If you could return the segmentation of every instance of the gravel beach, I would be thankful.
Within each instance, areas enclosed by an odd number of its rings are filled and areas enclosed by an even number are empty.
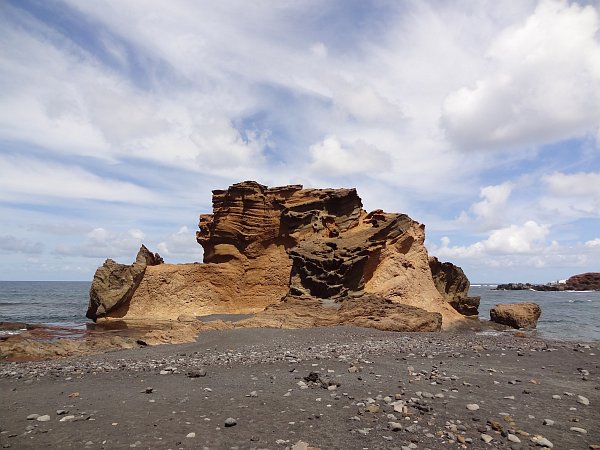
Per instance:
[[[498,335],[475,333],[393,333],[353,327],[336,327],[295,330],[267,329],[242,329],[203,332],[194,343],[156,346],[60,360],[0,364],[0,446],[8,449],[48,448],[283,449],[382,449],[511,448],[600,449],[600,351],[598,343],[555,342],[505,333]]]

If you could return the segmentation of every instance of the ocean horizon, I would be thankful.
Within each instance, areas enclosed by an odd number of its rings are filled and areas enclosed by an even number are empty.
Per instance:
[[[482,297],[478,316],[484,320],[489,320],[489,311],[496,303],[509,303],[534,302],[540,305],[542,312],[537,328],[536,334],[546,339],[567,340],[596,341],[600,340],[600,291],[578,291],[544,292],[523,290],[519,291],[497,291],[493,289],[497,283],[473,283],[468,295]],[[85,316],[89,299],[90,281],[0,281],[0,322],[20,322],[78,328],[85,328],[86,323],[91,323]]]

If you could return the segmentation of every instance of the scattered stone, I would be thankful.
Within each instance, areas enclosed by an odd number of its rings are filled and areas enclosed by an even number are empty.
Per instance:
[[[42,422],[46,422],[51,420],[49,419],[51,419],[49,415],[42,415],[38,417],[37,416],[36,420]]]
[[[191,378],[195,378],[204,377],[208,374],[204,368],[201,368],[201,369],[188,372],[187,377]]]
[[[195,432],[191,432],[187,434],[186,437],[187,438],[195,438],[196,436]]]
[[[468,404],[467,403],[466,408],[471,411],[476,411],[480,409],[479,405],[477,404]]]
[[[224,425],[226,427],[232,427],[236,425],[237,423],[237,421],[233,418],[230,417],[225,420]]]
[[[587,430],[583,428],[577,427],[571,427],[570,430],[575,432],[583,434],[587,434]]]
[[[590,404],[589,399],[583,396],[579,395],[577,397],[577,403],[579,403],[583,405],[587,406]]]
[[[521,442],[520,437],[519,439],[516,435],[509,433],[507,435],[507,439],[512,442],[516,443],[520,443]]]
[[[549,426],[553,426],[555,422],[553,420],[549,419],[544,419],[543,424]]]
[[[493,440],[492,436],[488,435],[489,434],[482,433],[480,437],[481,437],[481,441],[482,439],[485,443],[489,443]]]
[[[404,428],[403,427],[400,423],[394,422],[388,422],[388,425],[390,430],[395,432],[400,431]]]
[[[26,417],[27,420],[35,420],[39,417],[41,416],[38,414],[31,414]]]
[[[543,447],[553,448],[554,447],[553,443],[544,437],[542,436],[536,435],[531,438],[532,443],[533,442],[537,444],[536,445]]]

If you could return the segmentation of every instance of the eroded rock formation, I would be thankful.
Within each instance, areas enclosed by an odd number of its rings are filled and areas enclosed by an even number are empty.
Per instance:
[[[541,308],[535,303],[519,303],[517,304],[498,304],[490,310],[490,320],[494,322],[516,328],[536,328],[538,319],[541,315]]]
[[[111,259],[107,259],[103,265],[95,273],[90,292],[90,300],[86,317],[95,320],[99,317],[102,317],[118,308],[122,308],[127,306],[140,283],[147,267],[161,264],[163,260],[158,253],[153,254],[143,245],[142,245],[133,264],[129,265],[125,265],[117,263]]]
[[[461,320],[461,316],[447,303],[434,284],[424,243],[424,227],[403,214],[392,214],[377,210],[367,214],[355,189],[304,189],[299,185],[270,188],[254,182],[242,182],[223,190],[213,191],[213,214],[201,215],[196,240],[204,247],[204,263],[146,265],[140,279],[133,274],[118,277],[133,281],[119,284],[118,294],[92,293],[89,317],[107,316],[128,319],[175,319],[181,315],[193,316],[228,313],[258,313],[256,320],[269,321],[264,317],[286,314],[290,321],[295,312],[300,316],[300,304],[321,308],[320,315],[338,323],[360,323],[385,329],[439,329],[438,315],[446,328]],[[106,279],[114,266],[120,274],[126,269],[112,265],[101,267],[96,276],[101,291],[110,287]],[[405,319],[403,326],[401,318],[417,312],[417,308],[422,308],[423,324]],[[406,308],[400,304],[412,306],[416,309]]]
[[[429,258],[429,265],[431,270],[434,283],[440,293],[452,307],[460,313],[466,316],[477,316],[480,302],[480,297],[469,297],[468,292],[471,284],[461,268],[449,262],[440,262],[437,257],[433,256]]]

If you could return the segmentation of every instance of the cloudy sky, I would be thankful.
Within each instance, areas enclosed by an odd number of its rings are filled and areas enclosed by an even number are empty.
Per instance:
[[[600,271],[600,1],[539,0],[404,0],[262,0],[256,1],[2,0],[0,10],[0,280],[90,280],[96,267],[107,257],[130,263],[142,242],[171,262],[201,261],[202,253],[194,238],[199,213],[211,212],[211,191],[248,178],[269,185],[300,183],[308,187],[357,187],[367,211],[376,208],[405,213],[426,225],[429,252],[463,267],[472,282],[549,281],[586,271]]]

